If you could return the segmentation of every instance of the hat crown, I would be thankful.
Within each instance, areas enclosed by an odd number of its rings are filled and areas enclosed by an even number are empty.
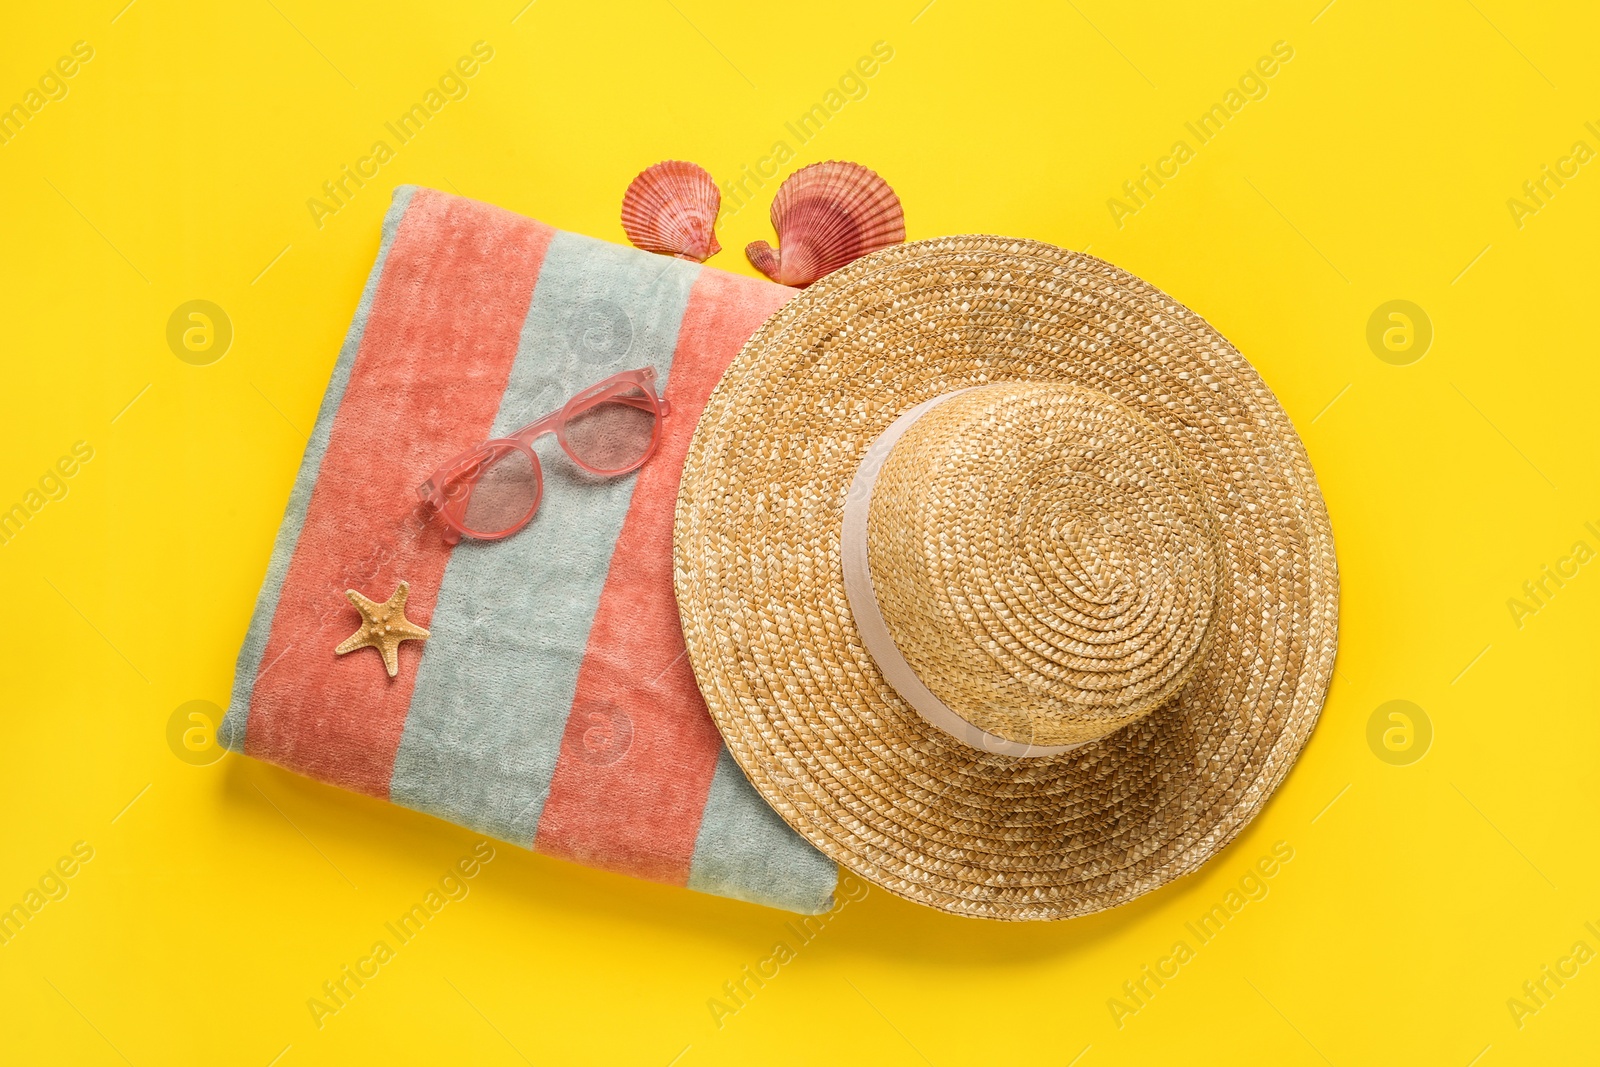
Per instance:
[[[1181,689],[1204,654],[1222,573],[1220,530],[1196,475],[1168,435],[1107,394],[1071,384],[1019,382],[984,386],[951,396],[922,413],[893,445],[872,490],[866,536],[873,595],[893,643],[927,689],[962,719],[988,733],[1023,745],[1071,745],[1099,738],[1161,707]]]

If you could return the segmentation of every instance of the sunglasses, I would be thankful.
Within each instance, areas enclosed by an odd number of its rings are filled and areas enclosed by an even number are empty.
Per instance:
[[[567,456],[586,472],[601,476],[619,476],[636,470],[650,458],[659,443],[662,421],[669,415],[670,404],[655,391],[656,372],[651,367],[620,373],[578,393],[557,410],[502,438],[491,439],[447,461],[416,489],[419,499],[436,510],[446,524],[445,541],[454,544],[463,536],[481,540],[498,540],[517,532],[533,518],[542,497],[542,471],[530,443],[542,435],[553,433]]]

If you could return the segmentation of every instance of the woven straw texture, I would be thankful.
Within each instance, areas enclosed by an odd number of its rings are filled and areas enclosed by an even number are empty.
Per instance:
[[[902,245],[865,258],[815,284],[769,319],[735,360],[705,409],[684,468],[675,525],[675,581],[689,655],[712,716],[749,780],[790,824],[842,865],[901,896],[959,914],[1013,920],[1063,919],[1118,905],[1191,871],[1227,844],[1262,807],[1306,742],[1325,697],[1337,645],[1337,570],[1327,512],[1302,445],[1281,407],[1244,357],[1199,317],[1141,280],[1091,256],[1011,238],[960,236]],[[1020,758],[977,751],[929,725],[886,683],[860,642],[844,590],[839,543],[843,499],[865,450],[905,409],[958,388],[1004,383],[1062,383],[1079,388],[983,390],[942,403],[896,444],[873,496],[868,545],[880,607],[909,663],[951,707],[989,730],[1048,743],[1128,723],[1103,738],[1056,757]],[[1054,427],[1053,450],[1029,445]]]
[[[963,719],[1009,740],[1046,746],[1094,740],[1149,713],[1175,696],[1199,662],[1220,580],[1216,524],[1197,477],[1163,433],[1105,394],[1068,384],[1006,383],[964,392],[925,413],[895,446],[874,488],[868,525],[868,557],[877,604],[897,648],[928,688]]]

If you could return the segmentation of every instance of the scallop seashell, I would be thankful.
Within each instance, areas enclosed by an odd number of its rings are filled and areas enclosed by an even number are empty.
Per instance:
[[[637,175],[626,190],[622,204],[621,221],[630,242],[638,248],[701,263],[722,249],[713,233],[722,195],[711,175],[698,165],[684,161],[671,160],[655,164]]]
[[[780,242],[776,249],[763,240],[749,243],[746,256],[757,269],[780,284],[803,287],[865,255],[905,240],[904,214],[898,196],[877,173],[853,162],[831,161],[809,165],[795,172],[779,187],[771,209],[771,220]]]

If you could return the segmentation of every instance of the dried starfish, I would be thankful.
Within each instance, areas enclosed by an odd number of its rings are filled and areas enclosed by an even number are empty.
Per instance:
[[[363,620],[359,629],[336,648],[336,653],[342,655],[360,648],[373,647],[380,651],[389,677],[394,678],[398,672],[398,646],[404,640],[425,640],[430,636],[429,631],[410,622],[404,615],[409,588],[408,583],[402,580],[393,595],[384,603],[374,602],[353,589],[346,591],[346,596],[362,615]]]

